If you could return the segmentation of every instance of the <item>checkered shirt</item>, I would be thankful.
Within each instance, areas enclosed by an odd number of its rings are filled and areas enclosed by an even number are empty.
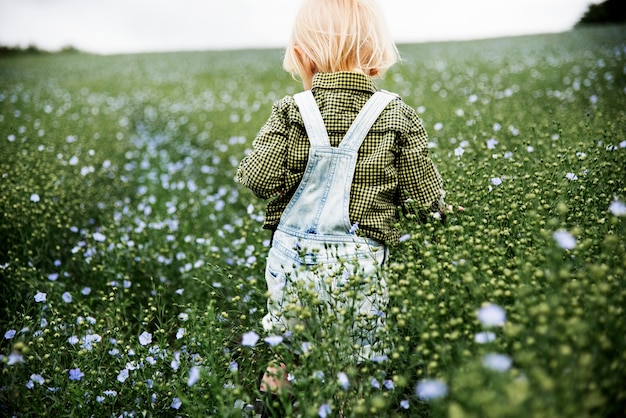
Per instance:
[[[427,134],[421,121],[414,110],[398,98],[388,105],[374,124],[359,150],[350,196],[349,214],[351,223],[358,223],[357,234],[388,244],[397,243],[400,233],[394,227],[398,208],[411,200],[419,210],[438,211],[444,208],[443,198],[442,179],[428,154]],[[264,227],[272,230],[276,228],[283,212],[302,179],[307,162],[310,145],[302,118],[293,97],[287,96],[273,104],[271,115],[253,142],[253,150],[240,163],[237,174],[237,180],[260,198],[268,199]],[[337,147],[361,108],[377,89],[373,81],[365,75],[349,72],[317,73],[313,79],[312,90],[326,127],[331,145]]]

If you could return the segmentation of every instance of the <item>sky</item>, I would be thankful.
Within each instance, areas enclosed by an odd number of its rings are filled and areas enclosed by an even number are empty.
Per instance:
[[[57,50],[69,45],[90,52],[104,54],[190,50],[285,47],[294,17],[302,0],[0,0],[0,45],[25,47],[31,45],[48,50]],[[562,32],[571,29],[591,4],[602,0],[379,0],[393,36],[397,43],[476,39],[530,34]]]

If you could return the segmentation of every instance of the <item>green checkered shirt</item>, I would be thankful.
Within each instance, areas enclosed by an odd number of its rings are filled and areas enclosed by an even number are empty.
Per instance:
[[[401,100],[397,98],[389,104],[375,123],[360,148],[350,195],[349,215],[351,223],[358,223],[357,234],[389,244],[397,243],[400,234],[393,225],[397,215],[397,209],[410,199],[421,209],[435,211],[443,209],[442,179],[428,155],[427,134],[415,111]],[[260,198],[268,199],[264,228],[275,229],[283,212],[301,180],[306,167],[310,144],[298,108],[292,96],[287,96],[273,104],[271,116],[262,128],[253,142],[253,150],[240,163],[237,174],[237,180]],[[349,72],[317,73],[313,78],[312,91],[322,115],[332,146],[338,146],[359,111],[377,89],[372,80],[365,75]]]

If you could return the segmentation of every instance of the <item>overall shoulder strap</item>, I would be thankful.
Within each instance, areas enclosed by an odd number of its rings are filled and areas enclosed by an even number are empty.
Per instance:
[[[394,99],[399,97],[392,93],[384,91],[378,91],[368,100],[359,113],[350,127],[339,146],[340,148],[358,151],[362,143],[372,126],[386,106]]]
[[[312,93],[310,89],[293,96],[301,114],[309,140],[312,146],[330,146],[330,143],[325,125]]]

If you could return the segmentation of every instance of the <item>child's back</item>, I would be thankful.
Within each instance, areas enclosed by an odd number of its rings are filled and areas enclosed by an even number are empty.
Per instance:
[[[344,354],[361,362],[385,351],[378,334],[384,327],[384,313],[388,298],[387,284],[381,270],[387,255],[387,245],[398,242],[399,233],[394,227],[397,208],[410,200],[420,209],[443,210],[442,180],[428,156],[427,135],[415,111],[394,94],[378,93],[371,77],[382,75],[399,57],[375,0],[307,0],[297,17],[284,61],[285,69],[300,76],[306,91],[293,97],[287,96],[274,104],[270,117],[253,142],[253,151],[241,162],[237,175],[239,181],[260,197],[268,200],[264,227],[274,231],[265,271],[269,297],[263,325],[268,332],[288,335],[302,319],[297,313],[301,304],[306,303],[302,296],[313,291],[319,304],[316,309],[322,323],[344,324],[355,352]],[[263,384],[266,389],[273,390],[288,383],[270,373],[264,376]],[[277,372],[277,367],[269,367],[268,372]]]

